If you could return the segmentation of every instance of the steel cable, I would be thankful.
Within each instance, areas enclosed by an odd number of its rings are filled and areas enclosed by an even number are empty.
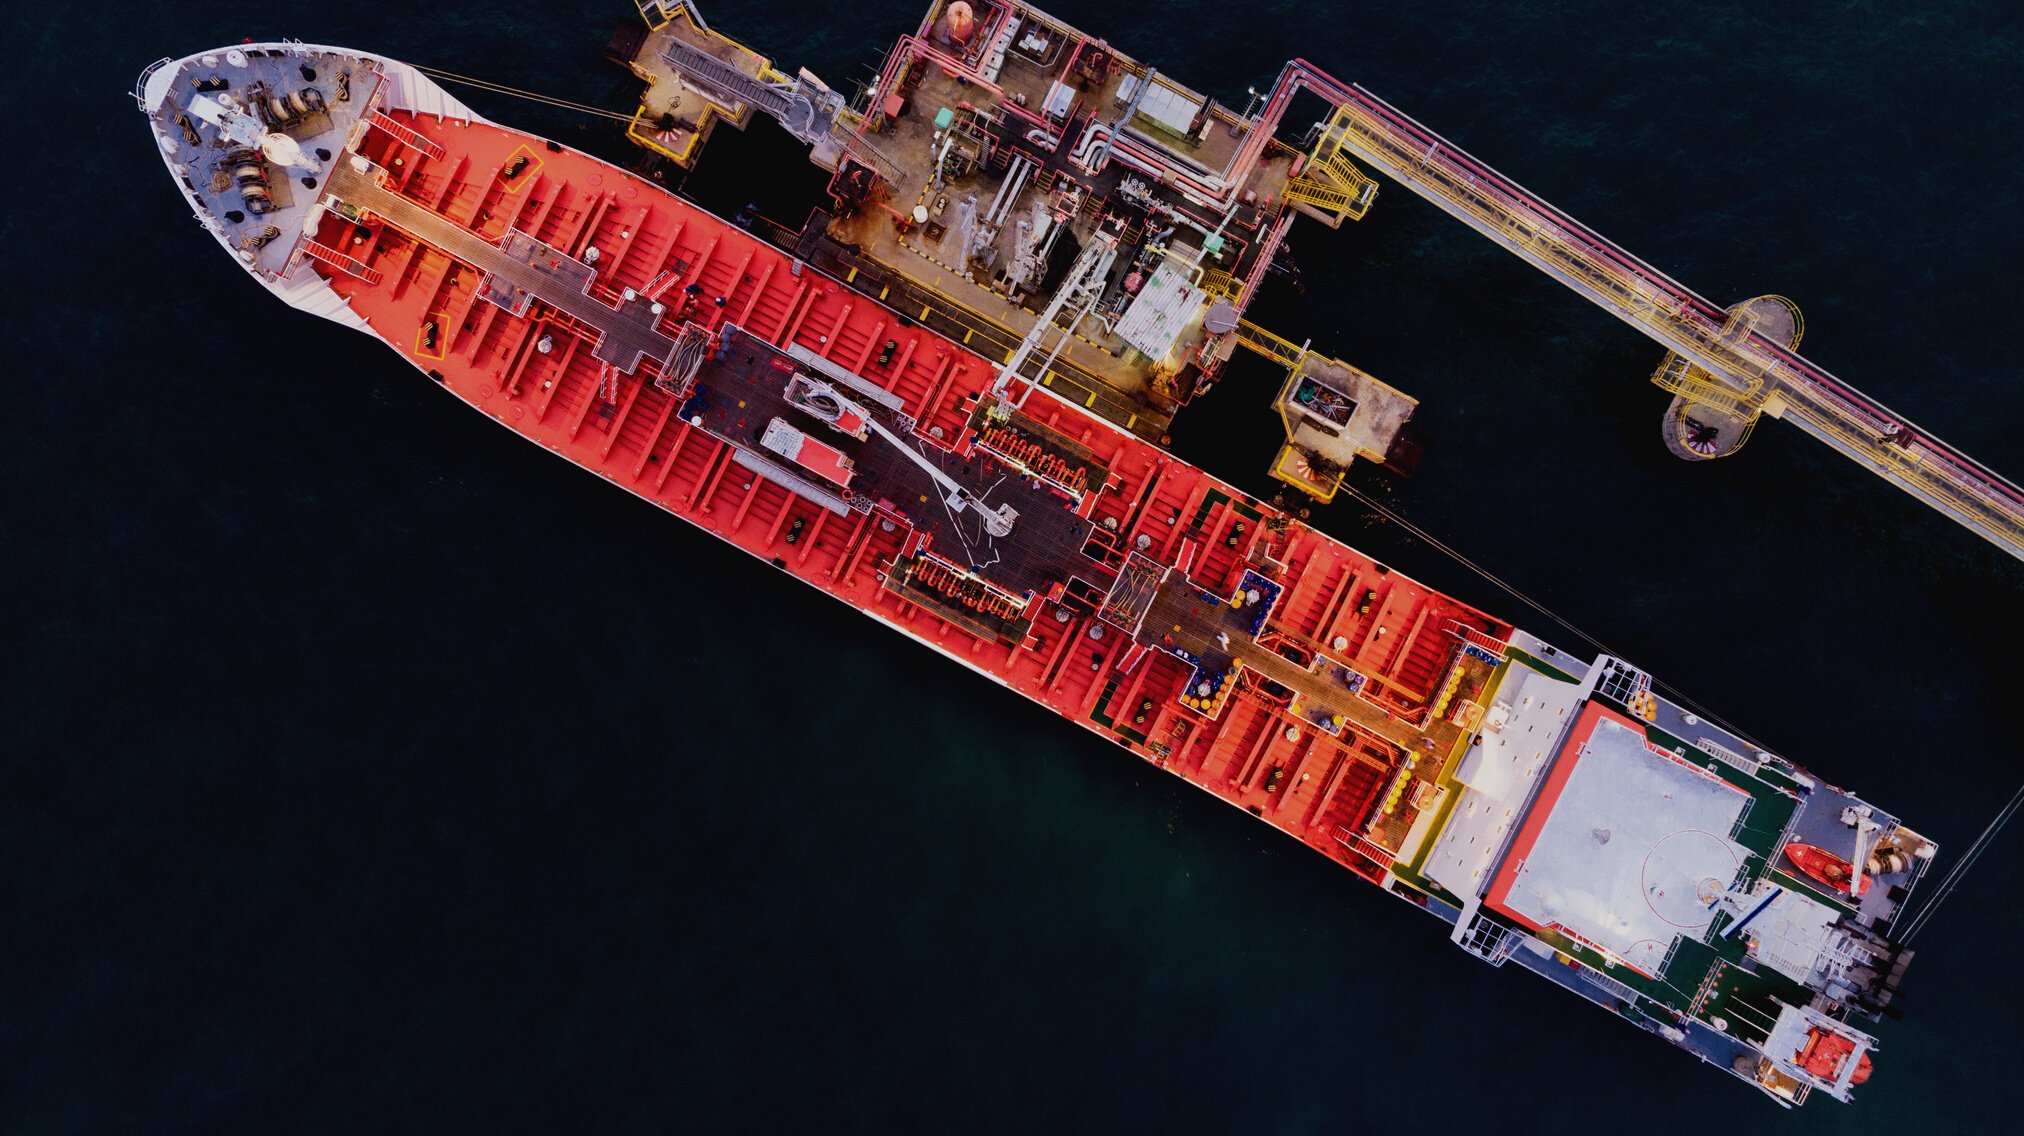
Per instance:
[[[1914,936],[1927,924],[1931,917],[1960,884],[1966,873],[1991,845],[1994,838],[2016,813],[2024,800],[2024,784],[2018,789],[1971,846],[1940,881],[1932,899],[1912,919],[1900,941],[1909,944]]]
[[[556,108],[569,110],[622,122],[630,123],[634,116],[557,98],[424,66],[416,66],[417,70],[434,78],[469,86],[495,93],[524,99]]]
[[[1622,658],[1620,654],[1517,588],[1376,500],[1345,482],[1340,487],[1358,500],[1416,537],[1567,630],[1600,653]],[[1715,723],[1735,736],[1747,740],[1748,736],[1710,712],[1672,686],[1654,677],[1652,683],[1668,697],[1703,718]]]

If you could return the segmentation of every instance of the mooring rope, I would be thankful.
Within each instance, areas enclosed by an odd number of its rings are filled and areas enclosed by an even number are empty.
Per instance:
[[[1551,619],[1601,653],[1615,655],[1608,647],[1525,593],[1353,486],[1344,483],[1340,487],[1382,516],[1528,606]],[[2024,804],[2024,784],[2013,795],[1959,859],[1934,886],[1931,899],[1913,917],[1898,941],[1908,945],[1964,880],[1966,875]],[[1745,736],[1673,688],[1654,678],[1653,685],[1681,704],[1739,737]]]
[[[1600,653],[1622,658],[1618,653],[1559,614],[1388,507],[1345,482],[1340,487],[1369,508],[1528,607],[1547,617]],[[1953,891],[2024,802],[2024,784],[2017,791],[1937,885],[1932,899],[1916,914],[1900,940],[1908,945]],[[549,106],[625,123],[633,122],[634,116],[425,66],[416,66],[418,70],[434,78]],[[1651,682],[1667,697],[1740,738],[1747,736],[1710,712],[1676,688],[1654,677]]]
[[[1438,551],[1446,555],[1504,592],[1561,626],[1600,653],[1622,658],[1620,654],[1527,594],[1373,498],[1345,482],[1340,487],[1361,502]],[[1674,687],[1655,677],[1652,684],[1669,698],[1703,718],[1713,722],[1737,737],[1748,739],[1746,735],[1710,712]]]
[[[1931,917],[1958,886],[1968,871],[1993,842],[1994,838],[2016,813],[2024,800],[2024,784],[2018,789],[1970,847],[1937,884],[1931,900],[1920,910],[1907,927],[1900,941],[1907,944],[1926,926]]]
[[[416,66],[416,69],[436,79],[457,83],[496,93],[524,99],[559,109],[563,109],[628,123],[633,120],[633,115],[620,113],[479,79],[424,66]]]

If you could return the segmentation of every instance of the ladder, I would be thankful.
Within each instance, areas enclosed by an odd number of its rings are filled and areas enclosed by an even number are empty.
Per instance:
[[[1287,202],[1310,207],[1312,215],[1337,228],[1343,219],[1360,220],[1365,216],[1375,199],[1379,184],[1359,168],[1344,151],[1352,108],[1339,105],[1320,129],[1318,139],[1303,173],[1286,184],[1283,194]]]
[[[679,279],[679,274],[671,268],[662,270],[639,294],[650,303],[659,301],[662,297]]]
[[[378,286],[383,280],[383,273],[354,257],[315,241],[305,239],[302,244],[303,251],[312,258],[371,285]]]
[[[1239,344],[1282,363],[1290,368],[1298,366],[1306,357],[1306,349],[1287,340],[1249,321],[1240,321],[1237,333]]]
[[[375,108],[368,115],[369,124],[383,131],[400,143],[425,155],[432,160],[441,161],[447,153],[440,144]]]

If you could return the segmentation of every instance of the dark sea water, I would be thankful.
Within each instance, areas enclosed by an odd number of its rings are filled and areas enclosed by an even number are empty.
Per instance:
[[[0,456],[0,1131],[25,1133],[798,1131],[1420,1132],[1999,1132],[2018,1128],[2022,832],[1999,844],[1932,923],[1860,1101],[1784,1114],[1744,1086],[1531,976],[1482,967],[1445,942],[1442,927],[1242,815],[491,427],[369,340],[273,303],[190,222],[126,93],[146,62],[249,37],[335,42],[600,105],[626,106],[627,79],[599,56],[628,3],[259,6],[205,2],[10,8],[4,208],[7,396]],[[1306,291],[1271,296],[1277,326],[1418,395],[1430,454],[1414,479],[1358,476],[1391,506],[1744,729],[1960,850],[2024,775],[2015,722],[2024,628],[2020,566],[1790,429],[1766,422],[1738,458],[1694,468],[1663,453],[1652,345],[1393,186],[1361,225],[1294,230]],[[2020,9],[2013,4],[1278,3],[1157,5],[1087,0],[1060,13],[1230,103],[1296,53],[1358,81],[1713,299],[1782,291],[1805,307],[1811,357],[2014,478],[2024,474],[2016,274],[2024,253]],[[916,3],[765,3],[708,5],[719,27],[843,87],[919,18]],[[1179,450],[1254,491],[1269,492],[1271,372],[1248,359],[1176,430]],[[1321,523],[1400,568],[1574,645],[1573,639],[1426,547],[1342,504]],[[611,126],[509,99],[466,95],[485,114],[624,160]]]

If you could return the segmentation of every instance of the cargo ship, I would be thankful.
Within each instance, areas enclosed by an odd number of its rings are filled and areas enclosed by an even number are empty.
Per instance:
[[[1452,942],[1486,964],[1525,968],[1793,1106],[1817,1091],[1845,1101],[1871,1074],[1878,1042],[1864,1024],[1889,1014],[1910,954],[1891,934],[1936,845],[1890,815],[1670,699],[1627,659],[1580,656],[1442,593],[1166,452],[1159,428],[1245,335],[1229,279],[1268,271],[1289,205],[1282,160],[1276,196],[1222,178],[1234,161],[1193,157],[1190,184],[1145,177],[1158,134],[1206,137],[1247,121],[1110,52],[1093,82],[1140,79],[1125,101],[1159,116],[1147,130],[1117,128],[1074,161],[1036,161],[996,206],[1012,272],[994,284],[1047,304],[1009,344],[949,322],[971,306],[919,301],[935,248],[894,246],[927,264],[908,276],[827,260],[810,235],[858,223],[862,253],[873,228],[918,242],[941,202],[850,216],[870,182],[897,179],[871,120],[905,107],[849,100],[724,47],[692,11],[654,8],[651,33],[709,44],[720,71],[665,45],[657,57],[681,62],[688,119],[641,107],[655,149],[690,160],[711,116],[776,113],[835,174],[833,209],[798,233],[714,215],[643,174],[484,118],[415,66],[353,50],[294,42],[245,43],[150,65],[134,90],[170,173],[202,228],[259,284],[289,306],[378,338],[431,383],[508,430],[754,557],[756,575],[791,577],[1217,797],[1438,920]],[[1411,403],[1350,367],[1299,352],[1281,406],[1343,436],[1377,407],[1395,429]],[[924,30],[998,37],[1002,12],[1022,14],[1002,47],[1073,70],[1059,24],[1023,6],[937,4]],[[1145,389],[1135,404],[1097,373],[1106,339],[1134,342]],[[961,112],[920,111],[943,181]],[[1052,272],[1023,268],[1044,225],[1074,236]],[[1237,272],[1203,268],[1208,249],[1242,240]],[[1316,450],[1299,450],[1286,475],[1318,481]]]

